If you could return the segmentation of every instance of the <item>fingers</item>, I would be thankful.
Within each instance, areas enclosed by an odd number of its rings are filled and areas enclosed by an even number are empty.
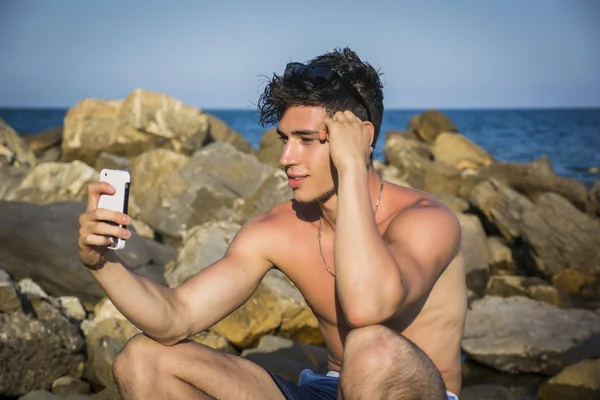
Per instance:
[[[340,111],[336,112],[332,118],[333,121],[343,123],[361,123],[361,125],[363,121],[359,118],[351,111],[349,110],[342,111]]]
[[[131,223],[131,218],[127,215],[123,213],[102,209],[93,209],[81,215],[79,221],[80,225],[79,236],[80,247],[101,246],[108,246],[110,242],[109,236],[125,239],[131,238],[131,232],[118,225],[127,225]]]
[[[348,121],[349,122],[357,122],[362,123],[362,120],[359,118],[349,110],[347,110],[343,112],[344,115]]]
[[[99,246],[107,246],[111,244],[111,242],[110,237],[97,235],[90,234],[81,238],[81,243],[82,247]]]
[[[328,138],[328,130],[329,124],[330,124],[334,121],[330,118],[325,118],[319,129],[319,139],[321,143],[325,142]]]
[[[105,222],[97,221],[88,224],[80,228],[80,238],[85,245],[100,245],[102,244],[97,244],[100,240],[94,236],[101,236],[106,237],[110,236],[127,239],[132,235],[130,231],[117,225],[113,225]]]
[[[354,116],[353,115],[350,111],[347,110],[343,112],[341,111],[336,112],[333,117],[333,120],[340,123],[349,123],[353,121],[353,120],[350,115]]]
[[[332,117],[328,117],[324,119],[323,123],[319,132],[319,138],[322,143],[327,139],[329,128],[333,123],[342,123],[346,124],[359,123],[363,122],[349,110],[344,111],[339,111],[335,113]]]
[[[97,207],[101,194],[107,194],[111,195],[115,193],[116,189],[107,182],[96,182],[88,184],[88,194],[87,209],[88,211],[97,208]]]
[[[129,225],[131,222],[131,217],[123,213],[109,210],[105,209],[98,209],[96,208],[85,213],[81,215],[79,220],[80,226],[84,226],[98,221],[104,221],[109,222],[120,225]]]

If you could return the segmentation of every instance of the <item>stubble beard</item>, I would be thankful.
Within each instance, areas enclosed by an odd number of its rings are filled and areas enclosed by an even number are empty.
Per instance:
[[[300,200],[296,200],[300,203],[304,203],[306,204],[323,202],[327,201],[330,198],[336,193],[335,187],[332,187],[332,188],[318,195],[312,199],[310,200],[306,200],[302,201]]]

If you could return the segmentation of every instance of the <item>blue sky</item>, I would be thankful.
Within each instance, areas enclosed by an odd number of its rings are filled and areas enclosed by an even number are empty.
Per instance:
[[[600,106],[600,0],[413,1],[259,1],[146,1],[0,0],[0,106],[47,106],[70,107],[85,97],[122,98],[137,87],[166,93],[200,108],[253,108],[264,82],[262,76],[281,71],[289,60],[303,61],[334,48],[348,46],[383,72],[385,103],[386,108],[483,108]]]

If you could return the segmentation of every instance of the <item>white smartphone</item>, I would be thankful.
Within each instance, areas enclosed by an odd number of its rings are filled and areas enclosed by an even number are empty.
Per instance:
[[[99,198],[98,208],[102,208],[127,214],[128,210],[129,191],[130,181],[130,176],[129,171],[108,169],[103,169],[100,174],[100,181],[109,183],[117,190],[113,195],[103,194]],[[114,250],[119,250],[125,248],[125,240],[120,238],[110,237],[111,244],[107,247]],[[118,225],[124,229],[126,225]],[[115,225],[115,223],[106,221],[110,224]]]

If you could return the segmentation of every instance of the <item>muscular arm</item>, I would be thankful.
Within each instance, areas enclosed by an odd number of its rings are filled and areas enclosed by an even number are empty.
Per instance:
[[[145,333],[164,344],[174,344],[183,339],[209,328],[245,302],[249,298],[272,265],[263,254],[265,235],[262,218],[257,217],[245,225],[236,236],[230,245],[224,257],[203,270],[180,286],[172,289],[159,285],[144,277],[136,274],[125,267],[115,255],[102,269],[90,271],[119,311],[130,321]]]
[[[382,238],[377,229],[368,190],[367,174],[365,167],[358,166],[339,172],[338,213],[335,243],[336,288],[346,319],[351,326],[357,327],[381,323],[396,315],[428,293],[445,267],[455,255],[460,245],[460,227],[452,212],[434,205],[426,206],[417,206],[399,213],[391,222]]]

